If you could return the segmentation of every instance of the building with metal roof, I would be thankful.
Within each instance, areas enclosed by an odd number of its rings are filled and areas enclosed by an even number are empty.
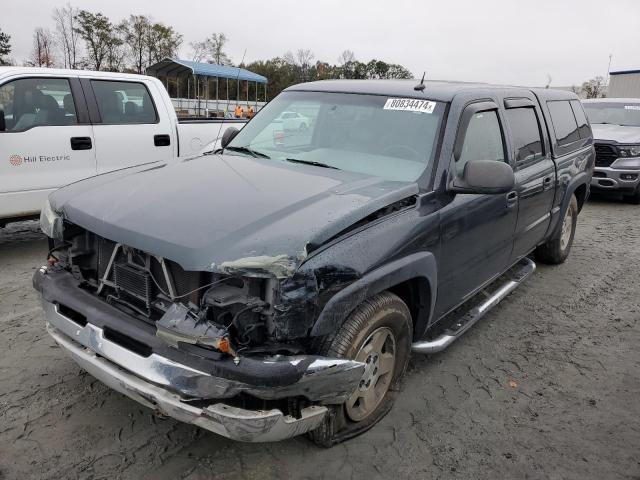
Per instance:
[[[179,115],[184,116],[221,116],[234,109],[236,105],[247,108],[251,105],[256,111],[267,102],[267,78],[243,68],[178,59],[167,58],[147,68],[146,74],[161,79],[165,86]]]
[[[634,70],[614,71],[609,73],[610,79],[607,93],[607,97],[614,98],[640,98],[640,69],[636,69]]]

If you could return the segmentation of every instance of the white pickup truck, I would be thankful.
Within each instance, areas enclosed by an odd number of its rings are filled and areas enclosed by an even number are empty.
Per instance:
[[[246,120],[212,119],[179,121],[163,83],[153,77],[117,73],[21,67],[0,67],[0,228],[7,223],[36,216],[50,192],[62,186],[88,177],[131,166],[198,154],[207,145],[214,144],[229,126],[240,127]]]

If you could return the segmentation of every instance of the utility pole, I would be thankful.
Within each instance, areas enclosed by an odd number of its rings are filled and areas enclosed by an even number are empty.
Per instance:
[[[609,60],[607,72],[606,83],[607,88],[608,88],[610,77],[610,70],[612,59],[612,54],[609,55]]]

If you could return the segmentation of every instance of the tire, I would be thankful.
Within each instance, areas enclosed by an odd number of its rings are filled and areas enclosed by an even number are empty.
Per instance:
[[[636,205],[640,205],[640,186],[638,186],[632,195],[625,195],[623,196],[623,200],[628,203]]]
[[[333,357],[356,359],[364,362],[367,366],[359,386],[344,404],[331,406],[322,425],[316,430],[309,432],[309,436],[317,445],[328,447],[364,432],[381,420],[391,408],[401,379],[406,369],[410,356],[413,326],[410,312],[406,304],[394,293],[384,292],[365,301],[355,309],[336,333],[331,336],[324,337],[316,350],[318,354]]]
[[[535,251],[535,255],[536,259],[543,263],[550,264],[561,264],[568,258],[574,238],[578,214],[578,205],[576,197],[572,194],[568,207],[563,217],[562,224],[553,238],[546,243],[538,247]]]

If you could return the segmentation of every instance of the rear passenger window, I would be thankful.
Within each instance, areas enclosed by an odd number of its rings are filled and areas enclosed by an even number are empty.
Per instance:
[[[96,98],[102,122],[108,124],[133,124],[156,123],[157,119],[156,111],[150,95],[145,85],[141,83],[92,80],[91,82]]]
[[[559,146],[564,146],[579,140],[578,126],[569,101],[552,101],[546,102],[550,113],[554,131]]]
[[[517,164],[529,163],[543,157],[543,148],[538,119],[534,108],[528,107],[526,108],[512,108],[506,110],[506,115],[511,129],[515,147],[516,159]]]
[[[485,111],[476,113],[471,119],[464,138],[462,150],[460,157],[456,163],[456,172],[460,177],[463,173],[465,164],[471,160],[488,160],[505,161],[504,145],[502,132],[496,111]]]
[[[37,126],[52,126],[71,125],[77,123],[76,110],[68,79],[60,78],[25,78],[12,81],[0,86],[0,110],[4,110],[6,131],[24,131]]]
[[[570,102],[579,128],[579,135],[582,139],[591,137],[591,130],[588,123],[586,116],[580,101],[578,100],[573,100]]]

